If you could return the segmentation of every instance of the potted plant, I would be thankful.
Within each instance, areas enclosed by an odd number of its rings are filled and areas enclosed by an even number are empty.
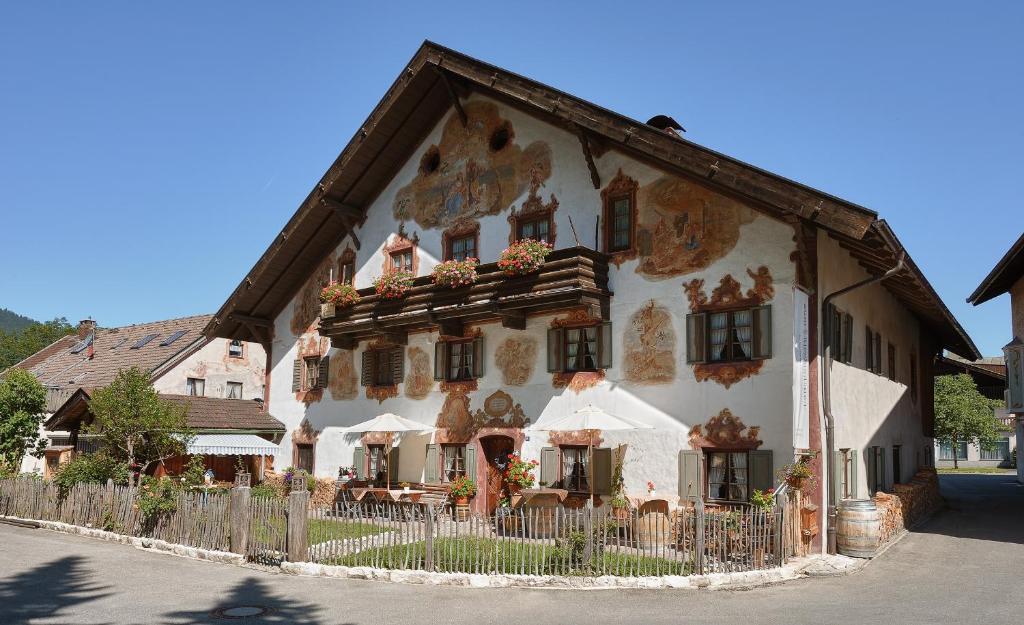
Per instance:
[[[623,493],[619,492],[614,495],[611,501],[613,516],[616,520],[627,520],[629,515],[628,506],[628,501]]]
[[[401,490],[402,488],[403,493],[407,493],[410,491],[411,485],[409,482],[401,482],[400,484]]]
[[[648,496],[652,497],[656,496],[656,491],[655,484],[653,481],[649,481],[648,480],[647,485]]]
[[[520,457],[518,453],[512,453],[507,456],[508,461],[504,473],[504,477],[510,496],[517,493],[524,488],[532,488],[536,482],[536,477],[534,472],[539,464],[536,460],[525,461]]]
[[[780,470],[779,475],[793,490],[801,490],[806,482],[813,481],[814,475],[810,466],[807,458],[802,458],[796,462],[786,465]]]
[[[771,488],[766,491],[762,491],[758,489],[753,490],[750,500],[751,505],[757,510],[764,512],[770,512],[775,506],[774,488]]]
[[[463,506],[468,505],[468,501],[476,492],[476,484],[466,476],[461,476],[452,481],[449,487],[449,491],[454,500],[456,505]]]
[[[376,278],[373,282],[374,287],[377,295],[383,299],[399,299],[405,296],[413,282],[414,276],[408,271],[397,270],[393,271],[389,271]]]
[[[548,254],[552,251],[552,244],[531,239],[524,239],[514,243],[504,250],[499,257],[498,266],[506,275],[513,276],[527,275],[536,271],[540,268]]]
[[[448,287],[453,289],[474,284],[478,278],[476,268],[479,263],[478,259],[469,257],[463,260],[450,260],[440,263],[433,268],[432,278],[435,285]]]
[[[353,305],[360,300],[360,296],[357,290],[351,284],[332,282],[321,290],[320,296],[321,304],[321,318],[328,318],[333,317],[338,308],[345,308]]]

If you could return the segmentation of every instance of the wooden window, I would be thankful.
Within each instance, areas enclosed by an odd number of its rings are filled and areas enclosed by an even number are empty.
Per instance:
[[[312,475],[314,468],[314,444],[310,443],[296,443],[295,448],[295,467],[305,471]]]
[[[355,269],[355,265],[354,261],[340,263],[339,274],[340,283],[352,285],[354,283]]]
[[[873,446],[865,450],[865,463],[867,470],[867,483],[869,491],[869,495],[874,496],[878,491],[883,491],[885,487],[886,466],[884,448],[879,446]]]
[[[445,444],[441,446],[442,454],[441,480],[444,482],[451,482],[458,478],[466,475],[466,446],[459,444]]]
[[[479,258],[477,251],[477,235],[476,233],[448,239],[445,254],[446,260],[455,260],[462,261],[468,258]]]
[[[388,459],[385,445],[374,444],[366,446],[367,472],[367,478],[377,484],[386,484],[387,480]]]
[[[390,266],[393,271],[405,271],[413,274],[413,260],[414,254],[411,248],[390,252]]]
[[[909,383],[912,402],[917,403],[918,395],[918,386],[917,363],[915,354],[911,353],[910,356],[910,373],[909,371],[910,378]]]
[[[687,316],[687,363],[719,362],[730,362],[771,358],[772,344],[771,306],[761,306],[756,308],[696,313]]]
[[[229,399],[242,399],[243,391],[243,383],[239,382],[229,382],[226,383],[225,397]]]
[[[400,347],[369,349],[363,352],[362,361],[361,383],[365,386],[390,386],[400,383],[404,374],[404,350]]]
[[[706,453],[707,497],[711,500],[735,502],[746,502],[749,498],[748,461],[749,457],[747,451],[712,451]]]
[[[516,239],[519,240],[531,239],[544,242],[550,242],[551,224],[551,217],[550,213],[546,215],[535,217],[517,219],[516,224],[517,229],[516,234]]]
[[[319,357],[307,357],[303,359],[303,390],[317,388],[319,379]]]
[[[228,353],[229,357],[236,358],[242,358],[244,354],[244,348],[243,343],[239,340],[235,339],[230,341],[228,345]]]
[[[199,378],[187,378],[186,385],[186,394],[189,396],[197,396],[201,397],[205,395],[205,379]]]
[[[888,378],[892,381],[896,381],[896,365],[897,361],[896,354],[896,348],[890,341],[887,345],[887,372]]]
[[[560,463],[559,478],[562,489],[577,492],[590,492],[589,477],[590,473],[588,451],[588,446],[560,446]]]
[[[632,247],[632,234],[633,208],[631,196],[622,196],[611,199],[609,203],[608,222],[609,230],[608,251],[613,252],[627,250]]]
[[[328,383],[329,367],[329,356],[307,356],[300,359],[296,359],[293,364],[292,392],[297,392],[326,387]]]
[[[852,363],[852,353],[854,321],[852,315],[842,312],[833,305],[829,305],[826,321],[828,325],[828,335],[832,360],[848,364]]]
[[[612,364],[612,338],[610,321],[593,325],[553,328],[548,331],[548,372],[558,372],[593,371],[610,368]]]
[[[435,345],[435,380],[455,381],[475,379],[483,377],[484,371],[483,336],[467,340],[447,341],[438,341]]]
[[[839,499],[844,499],[857,498],[857,469],[859,457],[855,449],[841,449],[835,453],[835,467],[836,475],[834,476],[836,492]]]

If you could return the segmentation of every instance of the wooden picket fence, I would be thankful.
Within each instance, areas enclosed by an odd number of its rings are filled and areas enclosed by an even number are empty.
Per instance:
[[[249,527],[245,554],[249,560],[264,564],[276,564],[287,559],[287,500],[271,497],[252,497],[249,506]]]
[[[146,523],[137,506],[138,493],[136,487],[78,483],[62,495],[55,484],[35,479],[18,478],[0,481],[0,515],[37,520],[59,522],[135,536],[146,536],[172,543],[213,550],[227,550],[229,546],[229,498],[227,494],[200,492],[183,492],[178,495],[176,511]]]

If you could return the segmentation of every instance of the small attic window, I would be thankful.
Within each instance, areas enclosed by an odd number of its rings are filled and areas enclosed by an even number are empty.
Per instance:
[[[511,129],[509,124],[506,122],[493,131],[490,138],[489,143],[490,150],[494,152],[498,152],[507,146],[511,138]]]
[[[420,163],[420,172],[427,175],[436,172],[440,165],[440,154],[437,146],[431,146],[424,154]]]

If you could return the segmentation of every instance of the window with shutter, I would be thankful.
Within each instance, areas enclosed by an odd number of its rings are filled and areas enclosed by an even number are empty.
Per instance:
[[[483,336],[470,340],[447,341],[437,343],[435,350],[435,379],[451,381],[461,381],[483,377],[483,359],[484,361],[483,342]]]
[[[435,344],[434,373],[434,380],[445,380],[445,374],[447,359],[447,343],[438,340]]]
[[[362,354],[361,384],[365,386],[390,386],[401,382],[404,372],[404,350],[400,347],[394,348],[368,349]]]
[[[721,501],[738,502],[745,502],[749,500],[750,490],[750,458],[747,451],[710,451],[705,454],[706,469],[707,473],[708,499]]]
[[[874,355],[874,336],[870,326],[865,326],[865,369],[869,371],[874,371],[874,363],[873,359]]]
[[[696,450],[682,450],[679,456],[679,495],[682,499],[694,502],[701,498],[702,484],[700,455],[700,451]]]
[[[613,365],[612,355],[613,353],[613,345],[612,326],[611,322],[603,322],[598,328],[599,332],[598,339],[598,368],[603,369],[610,369]]]
[[[473,445],[465,445],[465,455],[466,475],[470,480],[475,482],[477,477],[476,462],[476,447]]]
[[[541,450],[540,457],[540,462],[539,479],[541,487],[555,487],[559,479],[559,456],[557,448],[548,447]]]
[[[317,356],[303,358],[303,366],[304,370],[303,377],[303,390],[309,390],[318,387],[320,375],[319,368],[320,358]]]
[[[563,336],[564,333],[562,328],[550,328],[547,333],[547,362],[548,372],[562,372],[562,358],[561,354],[562,350]]]
[[[612,448],[595,448],[593,451],[592,473],[593,477],[594,493],[598,495],[612,495],[612,473],[613,469],[612,452]]]
[[[390,366],[391,370],[390,375],[390,380],[387,384],[397,384],[402,382],[404,375],[404,349],[400,347],[397,347],[390,350]]]
[[[771,310],[771,306],[761,306],[753,309],[754,333],[753,352],[752,359],[764,359],[771,358],[772,354],[772,331]]]
[[[773,466],[773,455],[771,450],[757,449],[759,450],[752,450],[749,455],[749,476],[751,492],[755,489],[766,492],[774,486],[773,479],[774,475]]]
[[[852,363],[853,344],[854,322],[852,315],[847,313],[843,316],[844,323],[843,325],[845,333],[843,337],[842,362],[848,364]]]
[[[887,345],[887,372],[888,378],[892,381],[896,381],[896,365],[897,361],[896,354],[896,348],[890,341]]]
[[[439,452],[437,444],[426,444],[426,450],[424,479],[425,483],[431,484],[440,482],[440,477],[439,473],[440,465]]]
[[[366,480],[367,470],[365,452],[364,448],[360,446],[355,446],[353,454],[353,465],[356,470],[356,476],[358,480]]]
[[[318,367],[318,386],[321,388],[327,388],[329,381],[329,367],[330,357],[325,355],[320,359]]]
[[[701,363],[706,362],[707,342],[706,317],[706,313],[694,313],[687,315],[686,321],[687,356],[687,363]]]
[[[302,360],[296,359],[293,363],[292,392],[299,392],[302,388]]]
[[[874,373],[881,375],[883,372],[883,368],[881,352],[881,346],[882,342],[881,338],[881,334],[876,332],[873,338],[873,355]]]
[[[361,359],[361,385],[366,386],[373,386],[375,378],[375,366],[374,351],[368,350],[363,352]]]
[[[695,313],[687,316],[687,363],[716,362],[730,362],[770,358],[772,353],[772,341],[771,306],[766,305],[753,308]]]

